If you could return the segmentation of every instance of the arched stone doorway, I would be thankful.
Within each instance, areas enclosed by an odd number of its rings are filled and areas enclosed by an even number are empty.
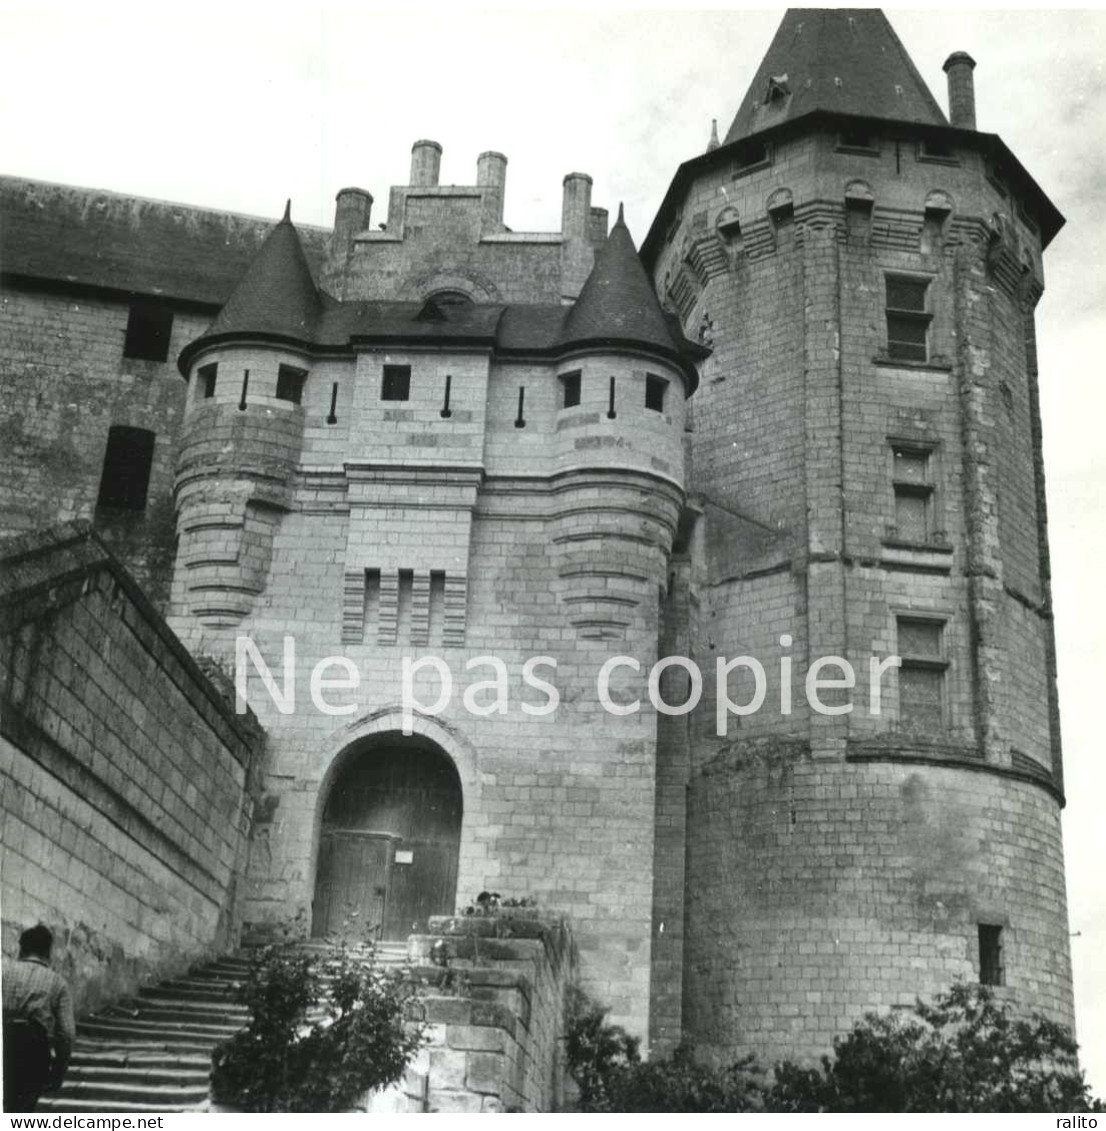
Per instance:
[[[323,805],[313,906],[313,935],[319,937],[338,931],[353,912],[382,939],[403,939],[413,932],[426,931],[429,916],[454,912],[463,805],[461,783],[452,761],[439,746],[424,737],[387,733],[357,742],[343,753],[332,777]]]

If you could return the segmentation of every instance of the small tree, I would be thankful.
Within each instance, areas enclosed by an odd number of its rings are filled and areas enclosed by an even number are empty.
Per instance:
[[[217,1048],[213,1056],[213,1093],[217,1101],[254,1112],[335,1112],[349,1109],[362,1095],[396,1082],[423,1041],[422,1026],[410,1019],[413,991],[399,976],[379,969],[371,942],[354,947],[343,943],[324,955],[307,954],[291,946],[268,946],[255,957],[248,980],[239,988],[238,999],[250,1010],[247,1027]]]
[[[801,1112],[1080,1112],[1102,1109],[1092,1099],[1077,1060],[1077,1046],[1069,1030],[1037,1014],[1027,1018],[1014,1018],[987,987],[958,984],[928,1005],[918,1000],[910,1013],[868,1014],[849,1034],[834,1040],[834,1056],[822,1057],[822,1069],[801,1068],[789,1063],[778,1065],[769,1104],[771,1110]]]

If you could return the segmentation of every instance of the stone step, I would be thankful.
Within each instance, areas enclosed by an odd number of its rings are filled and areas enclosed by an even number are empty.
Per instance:
[[[183,998],[193,998],[203,1000],[234,1002],[236,990],[235,983],[190,978],[170,981],[140,988],[139,997],[171,995]]]
[[[196,1086],[207,1088],[209,1082],[211,1065],[209,1061],[196,1067],[187,1067],[172,1063],[159,1067],[136,1064],[101,1064],[95,1065],[71,1062],[66,1078],[66,1084],[91,1084],[95,1083],[133,1085],[137,1086],[145,1084]]]
[[[209,1084],[206,1079],[197,1085],[151,1084],[139,1082],[123,1084],[66,1080],[64,1091],[66,1101],[88,1099],[99,1100],[102,1110],[114,1111],[116,1101],[176,1108],[198,1105],[207,1101]]]
[[[171,1040],[166,1040],[164,1034],[159,1033],[150,1038],[124,1037],[91,1035],[83,1032],[83,1023],[78,1029],[78,1038],[73,1055],[86,1054],[92,1056],[115,1055],[159,1055],[163,1057],[201,1057],[209,1061],[212,1045],[209,1040],[202,1038],[175,1037]]]
[[[115,1099],[107,1106],[101,1098],[79,1097],[69,1097],[64,1088],[60,1093],[40,1098],[36,1111],[55,1113],[69,1113],[100,1112],[150,1114],[203,1110],[207,1109],[207,1099],[200,1104],[178,1105],[152,1104],[119,1099]]]
[[[237,1029],[245,1022],[246,1012],[236,1014],[213,1007],[198,1006],[194,1003],[183,1003],[169,1002],[154,1004],[144,1000],[140,1005],[121,1003],[106,1009],[96,1016],[95,1020],[116,1019],[141,1023],[160,1022],[170,1026],[183,1025],[187,1026],[198,1025],[219,1026]]]
[[[77,1070],[108,1068],[130,1068],[153,1071],[175,1070],[186,1071],[209,1071],[211,1058],[199,1052],[174,1053],[163,1050],[136,1050],[131,1045],[100,1045],[85,1041],[79,1041],[70,1061],[70,1072]]]
[[[216,999],[200,999],[178,996],[168,991],[156,993],[151,990],[147,995],[120,1003],[115,1009],[124,1013],[130,1011],[144,1015],[152,1015],[152,1011],[169,1010],[192,1015],[209,1014],[230,1019],[239,1020],[244,1024],[248,1016],[247,1007],[232,1000],[224,1001]]]
[[[167,1026],[147,1022],[131,1021],[115,1018],[91,1018],[81,1023],[78,1031],[80,1035],[111,1038],[118,1040],[130,1039],[143,1040],[159,1040],[173,1047],[179,1047],[178,1042],[204,1043],[206,1047],[211,1048],[222,1040],[238,1031],[236,1026],[215,1026],[194,1024]]]

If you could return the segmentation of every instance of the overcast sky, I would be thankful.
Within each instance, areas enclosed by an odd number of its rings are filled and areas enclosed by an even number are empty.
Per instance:
[[[0,172],[277,217],[290,196],[296,221],[330,225],[335,191],[348,184],[367,188],[375,195],[374,223],[385,220],[389,185],[407,183],[411,142],[425,136],[443,144],[442,183],[472,184],[479,152],[496,148],[509,157],[505,220],[515,231],[558,228],[563,174],[578,169],[594,176],[593,203],[615,209],[624,200],[630,230],[640,244],[678,163],[704,150],[713,116],[723,135],[782,15],[782,9],[644,12],[593,5],[590,11],[483,12],[458,5],[398,12],[265,4],[24,4],[0,0]],[[1047,290],[1037,312],[1068,807],[1064,819],[1079,1033],[1089,1074],[1099,1093],[1106,1093],[1106,907],[1102,878],[1106,849],[1099,674],[1106,675],[1103,580],[1106,557],[1103,355],[1106,230],[1106,15],[1100,12],[974,11],[962,5],[939,11],[891,10],[891,21],[940,104],[946,104],[942,62],[953,49],[974,55],[979,129],[1000,134],[1068,219],[1045,258]]]

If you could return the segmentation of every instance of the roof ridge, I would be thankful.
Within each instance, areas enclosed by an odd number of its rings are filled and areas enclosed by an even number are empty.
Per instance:
[[[89,185],[53,181],[11,174],[0,173],[0,184],[6,183],[34,185],[74,192],[103,195],[124,201],[158,205],[258,222],[264,224],[274,224],[279,222],[279,218],[229,209],[131,193]],[[303,223],[296,226],[301,229],[328,234],[333,229],[323,225]]]

